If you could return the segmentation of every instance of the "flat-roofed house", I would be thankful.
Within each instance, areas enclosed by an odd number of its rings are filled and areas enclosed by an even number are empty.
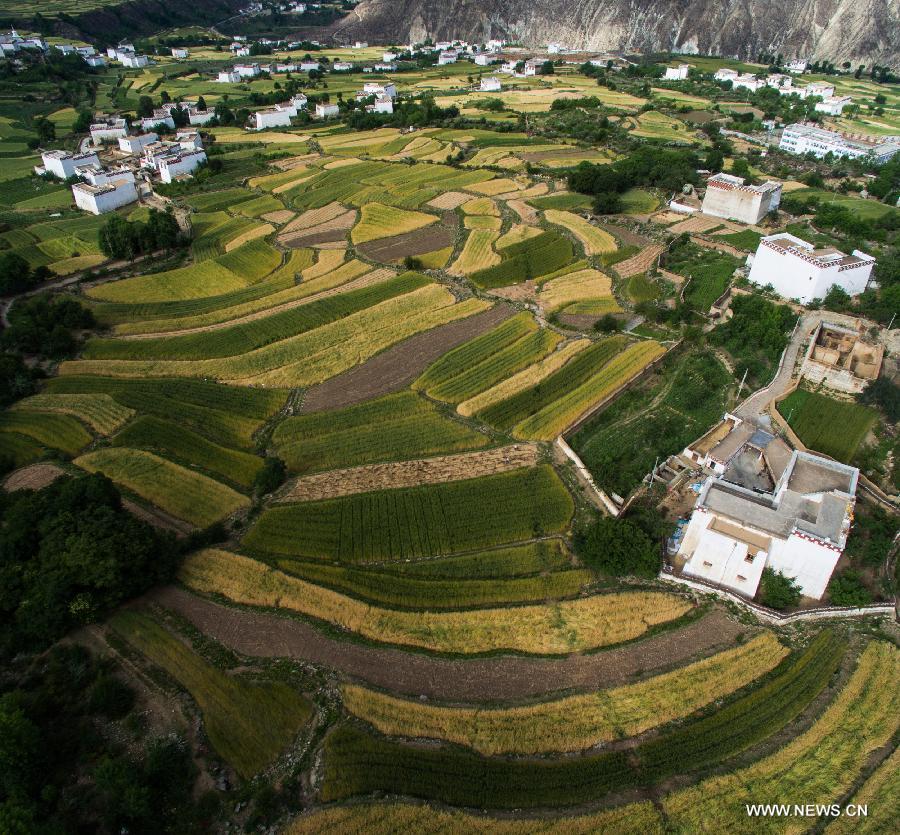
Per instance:
[[[814,108],[816,112],[820,112],[827,115],[838,116],[842,114],[844,108],[852,103],[852,97],[848,96],[828,96],[821,101],[815,103]]]
[[[782,441],[763,431],[740,422],[714,445],[713,449],[729,443],[728,462],[721,474],[709,477],[704,483],[679,548],[678,557],[684,561],[683,573],[753,598],[765,567],[795,579],[804,595],[816,600],[821,599],[845,546],[852,520],[859,470],[808,452],[792,451]]]
[[[203,150],[185,151],[175,156],[168,156],[161,159],[158,167],[162,183],[169,183],[178,177],[191,174],[195,169],[207,160],[207,156]]]
[[[138,197],[133,178],[130,180],[123,178],[111,181],[101,185],[94,185],[86,183],[77,183],[72,186],[72,192],[76,205],[81,209],[97,215],[112,211],[120,207],[137,201]]]
[[[748,277],[750,282],[763,287],[771,285],[778,294],[786,299],[796,299],[802,304],[808,304],[814,300],[824,298],[831,286],[838,286],[851,296],[860,295],[867,287],[876,259],[858,250],[848,255],[832,247],[818,247],[784,231],[762,238],[752,259],[752,266]]]
[[[666,67],[664,75],[664,80],[678,81],[687,79],[690,68],[688,64],[681,64],[675,67]]]
[[[495,76],[481,78],[480,87],[480,91],[485,92],[500,92],[502,88],[500,80]]]
[[[703,214],[734,220],[753,225],[758,223],[770,212],[780,206],[782,184],[772,181],[757,185],[746,185],[743,178],[723,173],[719,173],[709,178],[701,210]]]
[[[93,144],[97,145],[103,143],[116,141],[120,138],[128,135],[128,126],[124,118],[112,118],[104,121],[95,123],[90,125],[90,133]]]
[[[128,154],[141,154],[146,146],[159,141],[158,134],[151,132],[147,132],[129,136],[122,137],[118,139],[119,150]]]
[[[56,150],[42,153],[42,163],[46,172],[52,174],[60,179],[65,180],[76,175],[76,168],[89,165],[100,165],[100,161],[96,153],[92,152],[83,154],[72,154],[67,151]]]

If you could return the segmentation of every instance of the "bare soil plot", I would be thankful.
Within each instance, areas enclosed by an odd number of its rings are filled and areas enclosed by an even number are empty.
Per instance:
[[[625,227],[617,224],[600,222],[598,225],[616,237],[626,246],[633,246],[644,247],[654,242],[651,239],[643,235],[636,233]]]
[[[523,199],[511,199],[506,202],[512,210],[516,212],[525,224],[533,226],[539,224],[539,216],[537,210],[529,205]]]
[[[418,334],[378,354],[367,361],[308,390],[301,409],[303,413],[342,408],[400,390],[406,387],[423,372],[428,365],[454,347],[491,329],[517,312],[507,305],[495,305],[494,307],[469,317],[448,323]]]
[[[436,197],[427,203],[426,205],[436,209],[445,210],[453,210],[472,199],[470,194],[457,191],[448,191]]]
[[[654,243],[646,247],[640,252],[630,258],[616,264],[613,268],[624,278],[646,272],[655,262],[658,257],[664,249],[663,245]]]
[[[651,216],[651,220],[656,223],[667,226],[686,219],[684,215],[669,210],[665,210],[657,213]]]
[[[389,263],[410,256],[416,256],[447,248],[454,243],[458,219],[454,212],[444,212],[440,224],[389,237],[366,242],[357,246],[357,250],[365,256],[373,260]]]
[[[20,490],[39,490],[49,485],[65,474],[61,468],[51,463],[36,463],[17,470],[8,475],[3,482],[3,488],[8,492],[14,492]]]
[[[756,630],[735,621],[719,608],[679,629],[673,629],[606,651],[547,659],[506,656],[466,659],[449,659],[382,647],[372,647],[327,636],[308,623],[269,613],[244,610],[206,600],[177,587],[164,587],[149,594],[145,600],[158,603],[187,619],[198,629],[238,653],[261,658],[288,657],[322,665],[390,692],[461,702],[517,700],[568,690],[590,691],[621,685],[706,656],[733,643],[740,632],[747,636]]]
[[[283,230],[278,237],[278,242],[287,247],[298,248],[323,243],[341,242],[345,240],[347,232],[351,229],[356,221],[357,211],[350,209],[331,219],[305,229],[298,229],[294,231]]]
[[[449,455],[432,458],[361,466],[316,474],[296,480],[290,488],[279,496],[278,502],[296,502],[315,501],[360,493],[469,479],[537,465],[541,454],[537,445],[522,443],[488,450]]]
[[[515,302],[536,303],[538,287],[536,283],[532,278],[518,284],[500,288],[492,288],[489,292],[493,295]]]
[[[690,233],[699,232],[704,232],[722,225],[723,221],[718,218],[714,218],[703,215],[694,215],[675,224],[669,228],[669,231],[679,234],[686,232]]]
[[[185,536],[195,530],[193,526],[186,522],[168,514],[158,508],[139,504],[130,499],[122,497],[122,506],[135,517],[161,530],[170,531],[181,537]]]

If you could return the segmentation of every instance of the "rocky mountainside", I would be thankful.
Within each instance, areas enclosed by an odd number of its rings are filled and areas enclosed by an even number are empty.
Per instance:
[[[333,29],[334,35],[385,42],[459,38],[477,42],[496,36],[537,48],[554,41],[570,48],[640,52],[673,51],[751,58],[763,51],[791,57],[808,57],[841,62],[889,64],[896,67],[900,59],[900,0],[539,0],[364,0]]]

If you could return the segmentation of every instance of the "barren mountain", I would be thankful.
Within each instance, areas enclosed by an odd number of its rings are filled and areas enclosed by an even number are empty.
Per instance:
[[[335,35],[391,43],[430,38],[441,40],[457,38],[480,42],[495,36],[536,48],[553,42],[577,49],[649,52],[666,50],[751,58],[763,51],[797,57],[897,65],[900,54],[900,0],[541,0],[362,0],[355,10],[333,28]]]

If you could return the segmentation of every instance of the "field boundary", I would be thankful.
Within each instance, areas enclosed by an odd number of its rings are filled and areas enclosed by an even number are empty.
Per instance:
[[[659,580],[666,583],[682,585],[705,594],[713,594],[720,598],[737,604],[745,608],[759,619],[775,625],[784,625],[795,622],[839,618],[850,618],[874,616],[893,616],[897,620],[896,602],[872,605],[863,607],[821,607],[793,613],[784,614],[752,602],[735,593],[696,578],[690,579],[675,574],[672,568],[665,566],[658,575]]]

